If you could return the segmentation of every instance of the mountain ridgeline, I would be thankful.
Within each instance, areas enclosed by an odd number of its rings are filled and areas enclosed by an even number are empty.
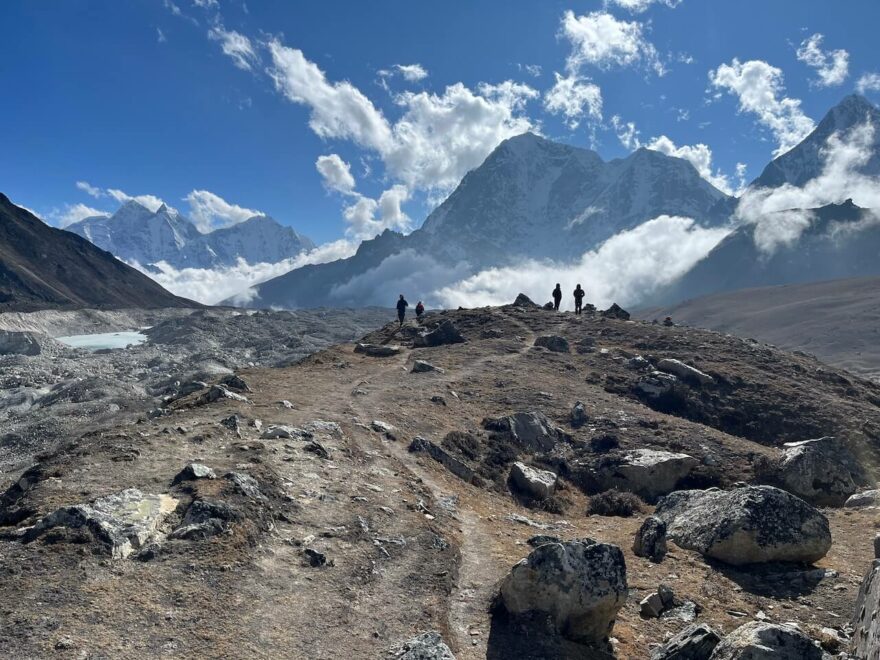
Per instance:
[[[145,266],[163,261],[176,268],[200,268],[207,269],[235,265],[240,258],[249,263],[277,263],[313,248],[314,244],[306,237],[266,216],[254,216],[240,223],[202,234],[188,219],[164,205],[153,212],[135,201],[129,201],[110,216],[99,216],[87,218],[66,228],[125,261]]]

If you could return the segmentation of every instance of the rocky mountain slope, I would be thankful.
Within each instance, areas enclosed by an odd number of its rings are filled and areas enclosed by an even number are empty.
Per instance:
[[[0,311],[26,311],[40,309],[90,307],[107,308],[134,307],[178,307],[199,305],[170,294],[149,278],[78,236],[50,227],[27,211],[15,205],[0,193]]]
[[[354,344],[331,346],[296,364],[279,368],[253,367],[217,375],[200,387],[173,389],[154,415],[129,409],[130,421],[101,420],[42,452],[32,469],[2,473],[0,505],[0,591],[4,605],[0,644],[15,657],[38,657],[62,651],[90,656],[441,658],[745,658],[760,650],[779,658],[820,658],[869,646],[858,658],[869,658],[875,599],[862,597],[856,629],[851,626],[862,577],[872,564],[874,508],[840,507],[852,494],[874,488],[880,427],[880,386],[801,355],[713,332],[627,321],[622,313],[554,314],[521,302],[517,305],[429,315],[423,326],[390,324]],[[186,326],[155,335],[184,337]],[[860,502],[878,501],[867,491]]]
[[[112,215],[88,218],[69,226],[67,230],[82,236],[101,248],[128,262],[136,262],[144,266],[163,261],[176,268],[212,268],[235,265],[240,258],[250,263],[276,263],[295,256],[315,246],[310,240],[267,216],[255,216],[240,223],[203,234],[188,219],[164,205],[154,213],[135,201],[128,201]]]
[[[807,352],[828,363],[868,378],[880,381],[880,277],[854,278],[735,291],[688,300],[673,306],[646,310],[638,315],[647,319],[671,317],[674,322],[760,339],[786,349]]]
[[[381,304],[402,280],[442,286],[449,277],[463,277],[488,267],[512,264],[525,259],[574,259],[617,233],[664,214],[692,217],[703,225],[716,225],[727,221],[733,200],[701,178],[690,162],[641,148],[626,158],[604,162],[596,152],[553,142],[529,133],[503,141],[478,168],[468,173],[453,193],[426,219],[422,227],[405,237],[389,231],[362,244],[354,257],[332,263],[304,267],[254,287],[253,306],[309,307],[319,305],[350,305]],[[369,279],[368,285],[356,286],[358,279]]]

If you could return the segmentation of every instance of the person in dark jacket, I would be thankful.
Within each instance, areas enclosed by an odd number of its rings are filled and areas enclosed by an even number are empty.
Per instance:
[[[575,289],[573,293],[575,304],[575,314],[582,314],[582,309],[583,299],[585,296],[585,291],[581,288],[581,284],[577,284]]]
[[[561,284],[557,283],[555,288],[552,293],[552,296],[554,304],[554,310],[558,312],[562,297]]]
[[[417,320],[420,320],[423,314],[424,314],[425,308],[421,300],[416,304],[415,311],[417,318]]]
[[[398,317],[401,327],[405,318],[406,310],[408,303],[405,299],[403,294],[401,293],[396,305]]]

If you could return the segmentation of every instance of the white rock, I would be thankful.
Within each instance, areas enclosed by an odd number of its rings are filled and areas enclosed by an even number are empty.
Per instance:
[[[544,500],[553,495],[557,484],[557,475],[551,471],[543,470],[528,466],[521,462],[516,462],[511,466],[510,479],[516,489],[538,500]]]

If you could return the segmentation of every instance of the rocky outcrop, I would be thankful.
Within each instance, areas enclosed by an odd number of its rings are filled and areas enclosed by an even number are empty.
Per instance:
[[[875,660],[880,654],[880,559],[875,559],[862,582],[857,599],[852,623],[854,631],[852,641],[852,653],[857,660]]]
[[[711,660],[822,660],[823,654],[822,649],[796,627],[782,624],[776,624],[758,621],[753,621],[738,628],[725,637],[715,648],[711,656]]]
[[[537,347],[542,347],[552,352],[569,353],[570,349],[568,341],[564,337],[557,335],[544,335],[536,338],[534,344]]]
[[[733,565],[778,561],[811,563],[824,557],[831,545],[831,536],[827,517],[804,501],[782,490],[769,486],[747,486],[727,491],[717,489],[677,491],[660,500],[654,514],[666,523],[668,538],[680,546]]]
[[[702,386],[714,384],[715,379],[690,365],[676,359],[663,359],[658,362],[657,366],[657,370],[674,375],[683,380]]]
[[[627,596],[626,568],[623,554],[617,546],[585,540],[541,545],[530,553],[528,557],[513,567],[501,584],[500,601],[509,613],[516,615],[538,612],[548,615],[557,633],[568,639],[583,643],[597,643],[606,639],[611,633],[617,613],[624,604]]]
[[[510,482],[514,489],[536,500],[545,500],[554,494],[557,483],[557,475],[550,471],[542,470],[528,466],[521,462],[516,462],[512,465],[509,477]]]
[[[512,304],[514,307],[531,308],[539,308],[540,306],[523,293],[519,293],[516,298]]]
[[[856,490],[856,484],[851,467],[856,462],[844,444],[831,437],[784,444],[783,454],[776,472],[776,477],[784,489],[814,504],[825,506],[842,506]]]
[[[602,317],[611,318],[622,320],[630,320],[630,314],[616,303],[613,303],[609,308],[601,312]]]
[[[455,657],[449,648],[443,641],[439,633],[430,631],[413,638],[391,650],[390,657],[399,660],[455,660]]]
[[[413,347],[433,347],[458,343],[462,343],[466,340],[461,333],[451,320],[447,319],[443,321],[434,329],[416,336],[413,341]]]
[[[124,559],[160,535],[159,527],[176,506],[179,501],[166,494],[146,494],[136,489],[127,489],[115,494],[96,499],[93,503],[63,507],[42,519],[28,532],[25,541],[33,540],[54,528],[86,529],[105,549],[113,559]]]
[[[659,648],[653,652],[650,660],[709,660],[714,650],[721,640],[721,636],[707,624],[700,623],[689,626],[677,634]]]
[[[0,330],[0,355],[23,355],[30,356],[39,355],[42,351],[41,339],[51,341],[48,337],[41,338],[38,333],[21,331],[12,331]]]
[[[420,436],[416,436],[410,444],[408,450],[413,453],[425,453],[441,464],[454,475],[467,482],[476,485],[481,485],[481,478],[469,467],[463,462],[456,458],[434,443]]]
[[[667,550],[667,544],[666,540],[667,528],[666,523],[658,517],[652,515],[645,520],[635,535],[633,546],[633,551],[636,556],[645,557],[658,564],[665,557]]]
[[[509,434],[512,441],[528,452],[548,451],[565,438],[565,434],[559,429],[553,426],[544,414],[539,412],[519,412],[509,416],[498,418],[488,418],[483,420],[483,426],[489,430]]]
[[[648,500],[653,500],[674,490],[679,481],[685,477],[699,464],[698,460],[688,455],[649,449],[636,449],[600,458],[595,467],[595,473],[598,489],[603,491],[613,489],[635,493]]]
[[[373,357],[388,357],[397,355],[402,351],[399,345],[381,345],[365,343],[357,343],[353,352]]]

